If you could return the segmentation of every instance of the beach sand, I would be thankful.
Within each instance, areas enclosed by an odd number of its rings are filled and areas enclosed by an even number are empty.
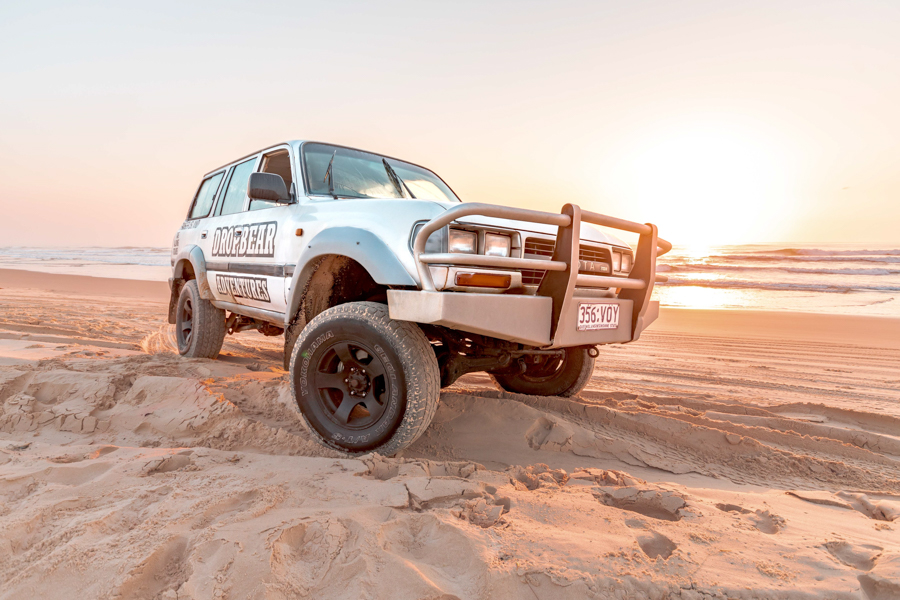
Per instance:
[[[601,347],[594,378],[578,399],[542,398],[498,392],[484,374],[469,375],[444,392],[434,421],[423,437],[399,456],[346,459],[312,442],[297,413],[281,363],[282,340],[248,332],[227,338],[220,360],[181,359],[174,351],[173,328],[165,323],[168,286],[158,283],[0,270],[0,598],[297,598],[338,599],[799,598],[898,599],[900,586],[900,320],[793,313],[667,310],[637,344]]]

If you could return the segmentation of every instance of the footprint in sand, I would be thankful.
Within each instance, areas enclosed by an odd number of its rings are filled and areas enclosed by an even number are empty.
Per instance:
[[[641,549],[649,558],[654,559],[659,558],[668,559],[678,546],[671,539],[657,532],[649,531],[647,534],[639,535],[637,541]]]
[[[756,510],[754,514],[749,517],[750,520],[759,531],[766,534],[775,534],[784,529],[786,522],[782,517],[771,513],[767,510]]]
[[[864,600],[894,600],[900,597],[900,555],[888,555],[877,558],[875,566],[869,571],[859,575],[858,579]]]
[[[845,541],[832,541],[824,544],[825,550],[840,562],[847,566],[864,571],[870,571],[875,565],[877,560],[882,554],[882,548],[874,545],[863,545],[855,546]]]
[[[785,520],[781,517],[771,513],[767,510],[760,510],[752,511],[734,504],[719,503],[715,505],[720,511],[744,515],[749,515],[747,518],[758,531],[767,534],[775,534],[782,530],[786,524]]]
[[[181,453],[150,461],[143,467],[143,475],[151,475],[171,472],[183,469],[193,464],[189,453],[192,451],[186,451],[186,453]]]
[[[716,508],[724,512],[730,512],[744,514],[749,514],[751,511],[737,505],[731,504],[721,503],[716,504]]]
[[[638,513],[651,518],[669,521],[680,521],[683,517],[682,511],[687,504],[684,498],[672,491],[652,489],[642,489],[632,486],[626,487],[601,487],[592,491],[593,495],[605,505]]]

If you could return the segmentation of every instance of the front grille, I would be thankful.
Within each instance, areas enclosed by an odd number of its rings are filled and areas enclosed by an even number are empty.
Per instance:
[[[522,281],[523,285],[539,285],[541,282],[546,271],[538,270],[526,269],[522,269]]]
[[[525,244],[525,248],[524,252],[526,257],[530,255],[552,257],[555,247],[555,242],[552,240],[546,240],[535,238],[527,238]]]
[[[580,260],[585,261],[597,262],[611,264],[609,250],[604,248],[590,247],[582,245],[580,248],[579,256]]]
[[[551,258],[555,247],[555,241],[539,238],[529,238],[525,239],[524,258]],[[612,268],[610,251],[605,248],[594,246],[581,245],[579,249],[579,259],[583,261],[605,263],[609,269],[606,273],[611,273]],[[522,269],[523,285],[539,285],[545,274],[545,270]],[[596,274],[596,271],[580,270],[579,273]]]
[[[555,241],[536,238],[526,238],[524,249],[524,257],[532,259],[542,257],[551,258],[555,248]],[[530,269],[522,269],[522,275],[523,285],[539,285],[541,282],[546,271]]]

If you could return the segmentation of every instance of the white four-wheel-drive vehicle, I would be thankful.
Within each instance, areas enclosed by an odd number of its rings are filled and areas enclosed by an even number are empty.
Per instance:
[[[414,442],[430,424],[439,400],[439,390],[468,372],[486,371],[502,389],[525,394],[571,396],[582,390],[592,375],[597,344],[633,342],[658,313],[658,304],[651,301],[657,255],[672,247],[657,236],[657,227],[604,216],[567,203],[559,214],[461,201],[441,178],[424,167],[378,154],[323,143],[292,141],[248,155],[210,172],[203,179],[173,244],[169,322],[174,324],[182,356],[216,358],[226,334],[253,329],[267,335],[285,335],[285,362],[301,414],[323,444],[350,453],[377,451],[390,455]],[[627,244],[587,224],[633,232],[640,235],[635,254]]]

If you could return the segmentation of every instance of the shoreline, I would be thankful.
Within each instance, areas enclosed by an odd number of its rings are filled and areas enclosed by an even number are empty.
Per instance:
[[[164,281],[156,281],[100,277],[50,273],[20,269],[10,269],[2,268],[0,272],[0,289],[30,289],[51,292],[104,296],[108,295],[148,299],[158,298],[164,301],[168,300],[168,283]]]
[[[889,317],[805,312],[728,309],[701,309],[674,307],[661,307],[659,319],[653,323],[644,335],[663,334],[688,334],[722,338],[730,337],[844,344],[865,347],[900,349],[900,319]],[[167,302],[169,293],[168,283],[164,282],[49,273],[16,269],[0,269],[0,289],[19,290],[35,290],[57,294],[129,297]]]

